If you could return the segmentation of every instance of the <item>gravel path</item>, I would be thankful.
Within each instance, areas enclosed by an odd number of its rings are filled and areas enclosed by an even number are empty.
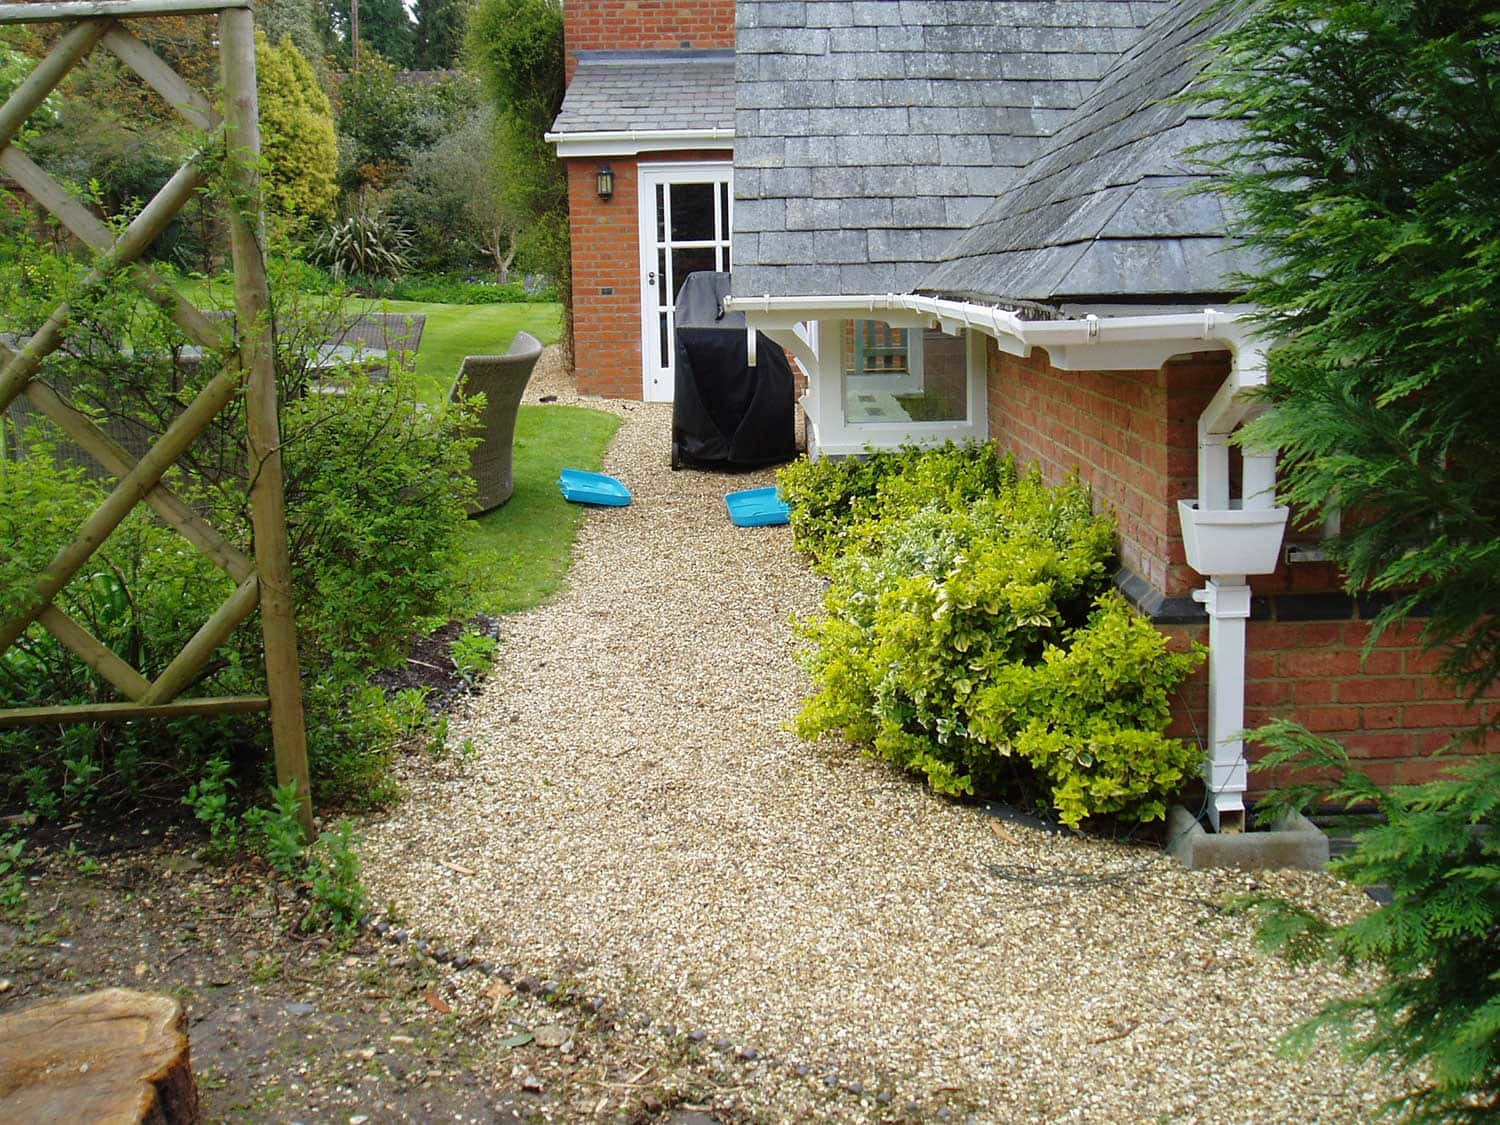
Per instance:
[[[737,530],[724,516],[724,492],[771,483],[773,477],[668,470],[669,406],[595,402],[626,417],[605,466],[634,490],[632,507],[592,512],[582,530],[568,587],[552,604],[506,619],[498,666],[471,713],[454,721],[449,744],[471,739],[478,751],[458,781],[431,779],[413,758],[407,802],[368,830],[365,869],[376,903],[393,903],[414,929],[538,977],[566,981],[664,1029],[731,1043],[745,1056],[741,1084],[724,1099],[773,1120],[975,1119],[979,1121],[1362,1122],[1388,1089],[1369,1071],[1352,1072],[1328,1049],[1299,1065],[1275,1055],[1274,1037],[1348,982],[1328,971],[1293,971],[1253,950],[1249,921],[1218,908],[1228,896],[1258,885],[1342,915],[1366,908],[1363,897],[1323,875],[1188,873],[1152,849],[1051,835],[936,798],[905,777],[834,744],[805,745],[782,728],[808,687],[794,661],[789,616],[816,608],[820,586],[794,553],[788,528]],[[529,396],[573,401],[562,373],[545,369]]]

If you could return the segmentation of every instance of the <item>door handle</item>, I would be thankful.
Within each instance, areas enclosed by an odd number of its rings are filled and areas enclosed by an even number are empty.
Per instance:
[[[655,286],[657,280],[655,271],[648,272],[648,285]]]

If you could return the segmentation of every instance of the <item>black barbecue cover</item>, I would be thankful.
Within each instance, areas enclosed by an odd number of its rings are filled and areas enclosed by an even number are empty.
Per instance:
[[[796,457],[793,373],[783,350],[765,335],[757,332],[757,364],[749,367],[744,314],[723,314],[723,299],[729,294],[729,273],[700,272],[689,275],[680,290],[676,307],[675,373],[672,464],[715,464],[749,468],[788,461]]]

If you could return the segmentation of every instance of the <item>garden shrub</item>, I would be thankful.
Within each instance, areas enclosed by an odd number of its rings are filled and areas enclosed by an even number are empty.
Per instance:
[[[994,494],[1016,479],[1014,462],[1002,456],[992,443],[957,445],[951,442],[936,450],[907,447],[893,451],[872,451],[864,457],[796,461],[779,471],[779,488],[789,505],[795,545],[819,564],[843,549],[844,534],[868,521],[879,503],[913,511],[930,499],[944,498],[954,506]]]
[[[470,415],[463,405],[418,406],[412,374],[396,365],[380,383],[353,368],[340,395],[309,393],[309,342],[320,339],[329,309],[298,310],[290,300],[276,309],[282,445],[295,607],[315,797],[324,805],[370,805],[395,794],[387,769],[392,747],[427,720],[368,684],[372,673],[402,657],[409,636],[469,610],[460,550],[469,480]],[[172,799],[201,779],[251,804],[268,778],[268,730],[263,717],[213,717],[0,731],[0,801],[23,802],[42,815],[129,799],[143,792]],[[153,514],[137,507],[59,598],[58,605],[150,678],[154,676],[229,593],[234,584]],[[145,423],[159,429],[216,371],[214,360],[184,368],[171,358],[185,341],[158,310],[122,288],[103,288],[75,300],[67,354],[48,358],[47,378],[87,413],[106,424]],[[8,615],[32,596],[36,576],[104,495],[106,485],[51,455],[44,424],[29,434],[25,459],[0,461],[0,615]],[[248,554],[253,548],[243,467],[244,401],[235,399],[194,449],[200,475],[173,468],[171,482],[226,538]],[[119,694],[37,626],[0,659],[0,707],[113,701]],[[215,653],[189,695],[263,693],[262,633],[253,617]],[[23,331],[82,263],[16,273],[31,258],[0,244],[0,288],[29,296],[9,309],[12,325]],[[226,782],[216,758],[232,763],[237,787]]]
[[[371,276],[355,273],[341,278],[341,284],[351,291],[365,296],[395,300],[462,305],[475,305],[509,303],[555,302],[557,298],[555,287],[541,282],[531,287],[524,281],[513,281],[502,285],[489,281],[475,281],[468,275],[410,275],[396,278]]]
[[[1161,735],[1169,717],[1168,695],[1201,657],[1167,653],[1164,639],[1109,589],[1115,523],[1093,512],[1089,492],[1074,479],[1049,489],[1035,467],[1023,472],[988,444],[876,455],[862,462],[802,462],[782,474],[794,529],[829,580],[822,616],[798,622],[804,662],[818,689],[795,722],[802,737],[838,734],[895,764],[923,775],[936,791],[952,795],[997,796],[1026,803],[1044,798],[1069,825],[1102,813],[1141,820],[1159,818],[1196,757],[1196,750]]]

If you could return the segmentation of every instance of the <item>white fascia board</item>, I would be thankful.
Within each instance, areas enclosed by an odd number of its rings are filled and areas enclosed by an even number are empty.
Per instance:
[[[546,133],[543,139],[556,145],[559,158],[615,156],[625,156],[648,152],[706,148],[711,149],[733,149],[734,130],[729,128],[686,130],[632,130],[612,132]]]
[[[1054,366],[1064,370],[1127,370],[1160,365],[1173,355],[1192,350],[1227,349],[1237,354],[1251,342],[1245,319],[1248,308],[1212,309],[1130,316],[1087,317],[1064,320],[1024,320],[1012,312],[997,307],[912,294],[873,294],[852,296],[731,296],[726,307],[746,314],[750,325],[757,327],[789,327],[806,320],[856,318],[915,318],[947,327],[962,326],[994,337],[1005,352],[1024,356],[1037,346],[1046,349]]]

